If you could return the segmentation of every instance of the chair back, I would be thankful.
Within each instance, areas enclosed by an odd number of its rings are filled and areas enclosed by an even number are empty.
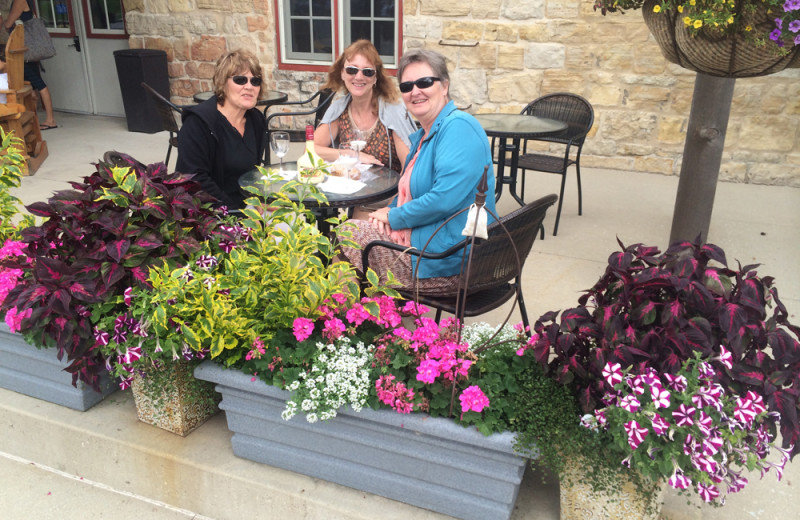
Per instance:
[[[273,106],[279,107],[283,107],[287,105],[304,105],[312,103],[317,98],[317,106],[303,110],[283,112],[279,111],[273,112],[266,116],[266,142],[264,148],[264,165],[267,166],[271,163],[270,154],[270,133],[276,131],[288,131],[292,142],[304,141],[305,129],[299,130],[295,130],[291,128],[272,127],[272,121],[277,118],[284,117],[289,117],[308,116],[314,113],[314,128],[318,126],[323,116],[330,104],[334,96],[332,91],[328,89],[324,89],[317,92],[309,98],[301,101],[287,102]]]
[[[557,120],[567,123],[568,127],[564,133],[552,137],[538,138],[536,140],[555,142],[582,146],[586,136],[593,125],[594,113],[591,104],[584,98],[578,95],[562,92],[541,96],[530,103],[519,113],[529,115]]]
[[[145,90],[154,102],[162,125],[162,130],[168,131],[172,133],[177,133],[179,128],[175,113],[182,114],[183,110],[163,96],[146,83],[142,81],[141,85]]]
[[[476,244],[473,249],[469,280],[462,279],[462,283],[468,283],[467,294],[472,294],[505,284],[521,274],[521,270],[536,238],[540,226],[544,220],[547,209],[557,201],[558,196],[551,194],[529,203],[505,216],[488,227],[488,239]]]
[[[27,48],[24,43],[24,26],[21,24],[17,24],[11,33],[7,41],[5,49],[6,59],[6,71],[8,74],[8,86],[9,90],[18,91],[24,87],[24,55]]]

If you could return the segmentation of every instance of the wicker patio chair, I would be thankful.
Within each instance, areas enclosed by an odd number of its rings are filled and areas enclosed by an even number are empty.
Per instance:
[[[560,135],[535,139],[535,141],[544,141],[563,145],[563,153],[527,153],[527,146],[530,140],[524,140],[518,162],[518,167],[522,172],[522,193],[524,199],[525,185],[525,170],[532,170],[562,175],[557,212],[553,234],[557,235],[561,213],[568,167],[574,164],[576,169],[579,209],[577,214],[582,215],[582,195],[580,173],[580,156],[585,139],[593,124],[594,115],[592,106],[587,100],[580,96],[568,93],[554,93],[537,98],[526,106],[520,113],[524,114],[557,120],[568,124],[568,129]]]
[[[141,85],[152,99],[154,101],[162,126],[162,130],[169,132],[169,141],[167,153],[164,163],[168,166],[172,147],[178,148],[178,140],[177,135],[179,130],[179,126],[175,114],[182,115],[183,111],[181,107],[177,106],[160,94],[145,82],[142,82]]]
[[[557,201],[556,195],[552,194],[529,203],[494,222],[488,228],[488,240],[477,239],[473,248],[468,280],[463,273],[458,296],[444,297],[416,294],[412,291],[399,291],[403,297],[436,309],[436,321],[440,321],[442,312],[453,314],[462,322],[464,318],[477,316],[497,308],[513,297],[517,300],[524,325],[529,326],[521,285],[522,268],[536,238],[537,232],[545,217],[547,209]],[[374,241],[366,245],[362,253],[362,265],[366,273],[369,254],[374,247],[385,247],[423,258],[436,259],[462,254],[465,246],[472,241],[468,238],[443,252],[434,254],[413,249],[406,251],[406,247],[387,241]]]

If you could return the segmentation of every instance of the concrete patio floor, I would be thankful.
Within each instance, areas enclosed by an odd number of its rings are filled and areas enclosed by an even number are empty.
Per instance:
[[[444,516],[379,497],[237,458],[232,454],[224,414],[220,414],[184,439],[138,422],[129,392],[118,392],[87,412],[77,412],[0,389],[0,509],[7,519],[51,519],[118,518],[138,515],[147,519],[208,518],[217,520],[245,518],[395,518],[432,519]],[[531,321],[546,311],[574,306],[582,290],[591,286],[603,272],[608,255],[618,249],[617,241],[667,247],[678,177],[583,168],[584,216],[578,216],[574,173],[570,171],[558,237],[551,236],[556,210],[547,216],[545,241],[537,240],[524,268],[524,293]],[[796,262],[800,254],[800,188],[719,183],[708,241],[724,248],[730,265],[760,263],[759,274],[772,276],[794,323],[800,322],[800,278]],[[50,155],[36,174],[25,179],[17,194],[26,204],[42,200],[93,171],[93,164],[109,149],[127,153],[145,163],[163,161],[166,152],[167,134],[128,133],[124,119],[58,113],[58,128],[44,132]],[[686,500],[668,492],[662,519],[753,519],[798,518],[794,488],[800,481],[800,463],[788,465],[782,482],[776,484],[773,472],[760,481],[758,474],[749,476],[751,484],[720,510],[686,504]],[[559,518],[558,486],[551,477],[543,485],[540,474],[528,470],[512,519],[519,520],[553,520]],[[532,173],[528,179],[528,198],[558,192],[559,177]],[[479,319],[496,325],[506,320],[510,304]],[[498,205],[501,215],[517,206],[506,193]],[[288,157],[300,156],[302,145],[297,144]],[[519,322],[519,314],[513,310],[509,322]]]

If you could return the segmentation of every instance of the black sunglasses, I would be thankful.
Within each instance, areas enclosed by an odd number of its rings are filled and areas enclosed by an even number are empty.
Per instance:
[[[262,77],[252,77],[248,78],[247,76],[241,75],[236,75],[231,77],[234,83],[238,85],[243,85],[247,84],[249,78],[250,84],[254,87],[260,87],[262,83]]]
[[[408,93],[412,91],[414,86],[416,86],[420,89],[425,89],[429,88],[437,81],[441,81],[441,79],[437,77],[423,77],[413,81],[407,81],[399,83],[399,89],[401,93]]]
[[[376,70],[372,68],[360,68],[353,66],[348,66],[344,68],[344,69],[347,74],[355,76],[360,70],[365,77],[372,77],[376,75]]]

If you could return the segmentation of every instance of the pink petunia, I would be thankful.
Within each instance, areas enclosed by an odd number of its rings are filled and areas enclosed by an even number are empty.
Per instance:
[[[691,479],[686,476],[678,467],[668,481],[668,483],[672,488],[677,489],[687,489],[692,483]]]
[[[676,421],[677,426],[692,426],[694,423],[693,417],[695,416],[696,409],[692,407],[688,407],[684,404],[681,404],[677,410],[673,411],[673,417]]]
[[[719,492],[715,485],[709,485],[702,483],[698,483],[697,490],[700,497],[706,502],[711,502],[715,499],[719,497]]]
[[[727,350],[724,346],[720,346],[721,353],[720,354],[719,360],[724,367],[730,370],[733,366],[732,361],[732,356],[731,352]]]
[[[619,406],[631,413],[635,413],[640,409],[641,403],[632,395],[627,395],[620,401]]]
[[[489,400],[481,389],[476,385],[471,385],[464,390],[459,397],[461,403],[462,413],[465,413],[469,411],[474,411],[479,413],[490,404]]]
[[[615,385],[622,382],[623,376],[622,377],[621,365],[618,363],[607,363],[604,368],[602,372],[603,377],[604,377],[609,385],[613,387]]]
[[[311,319],[299,317],[294,320],[293,325],[293,332],[295,337],[297,341],[303,341],[310,337],[313,331],[314,327],[314,323]]]
[[[641,428],[637,421],[631,420],[624,425],[624,428],[628,436],[628,442],[631,448],[635,450],[641,443],[650,431],[646,428]]]
[[[658,385],[652,385],[650,388],[651,394],[651,398],[653,403],[656,408],[668,408],[670,405],[670,392]]]
[[[658,435],[664,435],[668,430],[670,425],[663,417],[658,414],[655,414],[651,421],[654,432]]]
[[[665,374],[665,377],[668,383],[668,386],[673,390],[677,392],[682,392],[686,390],[688,383],[685,377],[681,375],[674,376],[670,374]]]

